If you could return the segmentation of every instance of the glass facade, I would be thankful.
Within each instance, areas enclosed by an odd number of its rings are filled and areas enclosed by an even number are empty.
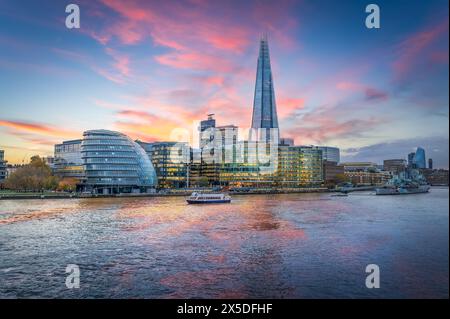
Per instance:
[[[238,143],[242,150],[237,153],[242,155],[238,163],[223,165],[220,169],[220,184],[238,187],[280,187],[284,188],[313,187],[321,186],[323,182],[322,151],[316,147],[308,147],[280,145],[274,155],[276,159],[269,157],[270,161],[261,160],[261,143],[249,142]]]
[[[278,163],[277,180],[279,186],[284,187],[316,187],[322,185],[324,180],[323,170],[322,150],[317,147],[293,146],[280,146],[278,151],[279,159]]]
[[[321,150],[322,150],[322,152],[323,160],[326,161],[338,163],[340,162],[340,149],[336,147],[320,146],[317,147]]]
[[[231,163],[225,163],[220,166],[219,180],[221,185],[227,185],[239,187],[272,187],[275,182],[274,177],[276,174],[278,162],[277,151],[273,149],[273,143],[266,143],[250,141],[241,141],[236,144],[236,161]]]
[[[82,165],[83,162],[81,156],[81,146],[82,140],[80,139],[74,140],[64,141],[60,144],[56,144],[54,148],[54,154],[55,160],[59,159],[61,162],[65,162],[69,165]]]
[[[271,69],[268,43],[267,38],[263,37],[260,41],[259,57],[258,58],[256,79],[254,97],[252,121],[252,129],[258,130],[262,128],[267,129],[274,129],[278,130],[278,123],[275,98],[273,81]],[[270,140],[272,140],[278,144],[279,134],[272,134],[276,137],[269,137],[269,130],[265,130],[266,138],[275,138]],[[257,137],[260,139],[261,135]],[[256,134],[253,131],[252,134]]]
[[[414,168],[418,168],[423,169],[421,168],[426,168],[426,162],[425,151],[423,148],[419,147],[418,147],[415,153],[413,162],[414,166]]]
[[[83,182],[85,189],[100,193],[145,192],[157,185],[156,173],[150,160],[143,148],[124,134],[117,132],[105,130],[92,130],[84,132],[81,146],[81,154],[85,176]]]
[[[158,186],[162,188],[181,188],[187,186],[187,168],[190,161],[190,148],[187,143],[175,142],[160,142],[148,143],[139,141],[135,141],[145,150],[153,165],[158,179]]]

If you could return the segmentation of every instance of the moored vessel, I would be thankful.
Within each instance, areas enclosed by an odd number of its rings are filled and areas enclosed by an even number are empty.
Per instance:
[[[376,188],[376,195],[401,195],[410,194],[427,193],[430,188],[422,174],[420,174],[418,170],[410,169],[405,171],[401,172],[393,177],[382,187]]]

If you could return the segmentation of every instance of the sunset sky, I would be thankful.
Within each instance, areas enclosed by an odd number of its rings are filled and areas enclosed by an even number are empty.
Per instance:
[[[234,124],[244,128],[250,127],[259,39],[264,31],[268,35],[281,135],[295,139],[296,144],[337,146],[341,148],[343,160],[381,161],[388,158],[403,158],[417,146],[422,146],[438,167],[448,168],[449,102],[448,1],[323,1],[224,1],[214,0],[162,1],[111,0],[91,1],[24,1],[0,0],[0,147],[10,163],[27,162],[33,154],[52,155],[54,144],[69,139],[81,138],[83,130],[100,128],[116,130],[145,141],[170,140],[174,138],[174,129],[185,129],[192,133],[196,122],[214,112],[219,125]],[[381,29],[365,28],[365,5],[376,2],[381,8]],[[79,4],[81,12],[81,29],[65,28],[65,6],[70,3]]]

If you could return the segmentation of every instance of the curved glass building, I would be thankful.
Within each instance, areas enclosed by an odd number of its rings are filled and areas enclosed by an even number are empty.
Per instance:
[[[415,153],[414,159],[413,162],[415,166],[415,168],[426,168],[426,162],[425,151],[423,148],[419,147],[418,147]]]
[[[142,147],[136,143],[127,136],[121,133],[107,130],[90,130],[83,133],[83,140],[81,144],[81,154],[85,176],[83,183],[85,191],[90,191],[94,193],[106,194],[117,193],[129,193],[150,192],[157,184],[157,177],[153,166],[148,156]]]

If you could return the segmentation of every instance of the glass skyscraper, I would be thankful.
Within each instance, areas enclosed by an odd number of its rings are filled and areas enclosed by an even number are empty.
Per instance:
[[[273,82],[267,37],[263,36],[260,41],[259,58],[258,56],[256,79],[254,97],[252,121],[251,129],[252,127],[251,138],[254,140],[271,141],[278,144],[279,136],[279,130],[276,106]]]
[[[426,162],[425,151],[423,148],[419,147],[418,147],[415,153],[414,159],[413,163],[414,161],[415,168],[426,168]]]

